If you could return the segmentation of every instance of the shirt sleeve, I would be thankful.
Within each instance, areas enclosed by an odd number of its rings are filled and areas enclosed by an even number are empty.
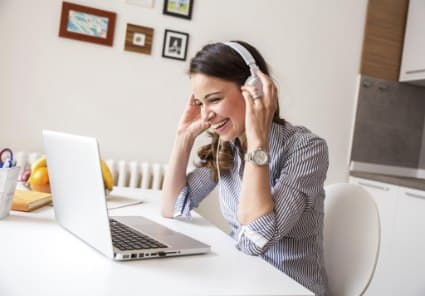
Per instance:
[[[240,250],[250,255],[259,255],[263,253],[271,246],[281,240],[284,236],[288,234],[311,203],[308,197],[318,197],[323,190],[323,185],[328,167],[328,152],[326,142],[318,137],[303,140],[289,156],[282,170],[278,180],[275,184],[271,191],[275,205],[273,211],[241,227],[238,237],[238,241],[236,247]]]
[[[206,168],[198,168],[193,171],[187,175],[187,182],[186,186],[182,189],[176,201],[174,211],[174,217],[181,217],[179,216],[190,218],[191,216],[190,212],[193,208],[197,208],[199,204],[215,187],[217,183],[213,181],[211,176],[210,169]]]

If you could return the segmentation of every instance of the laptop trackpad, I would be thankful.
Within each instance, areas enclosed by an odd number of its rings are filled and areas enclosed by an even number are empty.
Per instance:
[[[173,231],[160,225],[149,224],[149,225],[143,224],[145,225],[135,225],[136,228],[141,231],[144,232],[151,234],[155,234],[163,236],[168,235],[170,235],[177,234]]]
[[[120,222],[132,227],[138,230],[143,233],[152,234],[158,234],[162,236],[167,235],[172,235],[176,233],[176,232],[169,229],[159,224],[145,218],[138,216],[126,216],[122,217],[112,217],[115,219]]]

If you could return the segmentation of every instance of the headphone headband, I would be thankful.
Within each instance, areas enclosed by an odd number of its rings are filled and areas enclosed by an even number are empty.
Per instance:
[[[245,85],[254,86],[257,90],[256,94],[254,96],[254,100],[263,96],[263,88],[261,80],[257,75],[256,71],[260,69],[258,67],[254,58],[250,52],[243,46],[240,44],[236,42],[226,42],[222,44],[224,44],[230,47],[236,51],[243,59],[246,64],[248,65],[250,72],[250,76],[246,79],[245,84]]]
[[[222,43],[230,47],[236,51],[243,59],[246,64],[250,67],[251,72],[253,72],[253,68],[258,68],[258,67],[254,58],[248,50],[240,44],[236,42],[226,42]]]

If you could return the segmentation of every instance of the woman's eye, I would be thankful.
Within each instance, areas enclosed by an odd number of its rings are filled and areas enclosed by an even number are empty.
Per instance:
[[[210,101],[208,102],[212,103],[215,103],[221,100],[221,98],[212,98],[208,100]]]
[[[193,104],[197,106],[202,106],[202,103],[198,100],[193,100]]]

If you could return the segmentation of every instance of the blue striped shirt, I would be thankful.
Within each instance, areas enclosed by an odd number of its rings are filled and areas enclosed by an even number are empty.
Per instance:
[[[247,225],[241,225],[237,218],[237,211],[242,182],[242,177],[244,167],[243,154],[237,142],[231,143],[234,154],[234,165],[231,171],[226,173],[221,172],[219,191],[220,207],[223,215],[232,228],[231,235],[236,241],[236,248],[249,255],[257,255],[311,290],[318,295],[327,295],[327,279],[324,267],[323,253],[324,183],[328,167],[328,152],[326,142],[303,127],[294,126],[287,122],[284,125],[273,123],[270,135],[269,147],[270,161],[269,167],[271,192],[275,204],[273,211],[253,221]],[[212,180],[209,168],[199,168],[188,174],[186,187],[182,191],[177,199],[175,209],[176,216],[183,216],[190,217],[190,211],[198,206],[201,201],[213,190],[217,183]]]

